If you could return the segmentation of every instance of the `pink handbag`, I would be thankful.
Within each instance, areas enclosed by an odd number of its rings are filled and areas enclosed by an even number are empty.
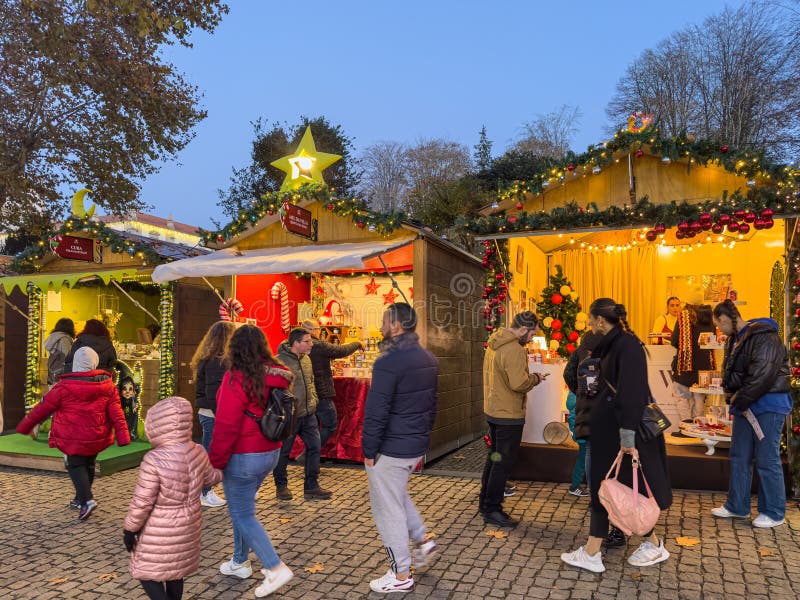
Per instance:
[[[618,477],[623,455],[621,450],[608,472],[606,478],[601,482],[598,494],[601,503],[608,513],[610,523],[620,529],[628,536],[635,534],[641,536],[648,534],[654,527],[660,515],[660,509],[652,494],[650,487],[642,470],[642,478],[645,484],[647,495],[640,494],[638,488],[639,477],[637,472],[640,468],[638,452],[634,451],[632,463],[633,473],[633,489],[618,481]]]

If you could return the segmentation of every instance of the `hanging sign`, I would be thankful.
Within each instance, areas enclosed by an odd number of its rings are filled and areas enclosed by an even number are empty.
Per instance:
[[[280,212],[282,225],[287,231],[313,240],[312,225],[312,215],[310,211],[295,205],[285,202]]]
[[[63,258],[73,260],[98,263],[102,263],[102,245],[99,240],[87,238],[83,238],[67,235],[62,235],[57,245],[53,250],[54,253]]]

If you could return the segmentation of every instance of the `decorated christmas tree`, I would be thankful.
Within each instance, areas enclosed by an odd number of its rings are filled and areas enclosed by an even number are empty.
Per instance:
[[[581,334],[587,327],[587,315],[582,312],[577,293],[563,274],[561,265],[556,265],[556,273],[549,277],[549,285],[542,290],[541,299],[537,306],[542,329],[549,343],[549,349],[556,351],[563,357],[568,357],[577,347],[577,342]]]

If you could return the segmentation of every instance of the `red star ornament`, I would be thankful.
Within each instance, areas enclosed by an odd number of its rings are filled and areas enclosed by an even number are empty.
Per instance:
[[[394,289],[390,289],[389,293],[383,294],[384,301],[384,305],[389,305],[394,304],[398,296],[399,295],[395,293]]]
[[[376,295],[380,285],[376,283],[373,277],[369,283],[365,284],[365,291],[366,295]]]

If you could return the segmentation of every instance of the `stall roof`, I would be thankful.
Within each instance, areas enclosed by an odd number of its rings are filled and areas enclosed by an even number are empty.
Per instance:
[[[135,268],[131,268],[101,271],[101,270],[84,272],[31,274],[14,276],[0,277],[0,285],[4,288],[7,295],[11,293],[16,286],[26,295],[29,283],[43,291],[47,291],[52,284],[54,291],[58,292],[65,283],[72,287],[80,280],[93,277],[100,278],[106,285],[112,278],[120,281],[126,277],[136,276],[140,272]]]
[[[152,276],[154,282],[161,283],[187,277],[200,277],[257,274],[269,274],[299,272],[327,272],[353,269],[360,270],[365,268],[364,258],[401,247],[412,242],[417,236],[399,239],[376,241],[290,247],[280,247],[240,250],[234,247],[222,249],[208,255],[189,258],[157,266]]]

